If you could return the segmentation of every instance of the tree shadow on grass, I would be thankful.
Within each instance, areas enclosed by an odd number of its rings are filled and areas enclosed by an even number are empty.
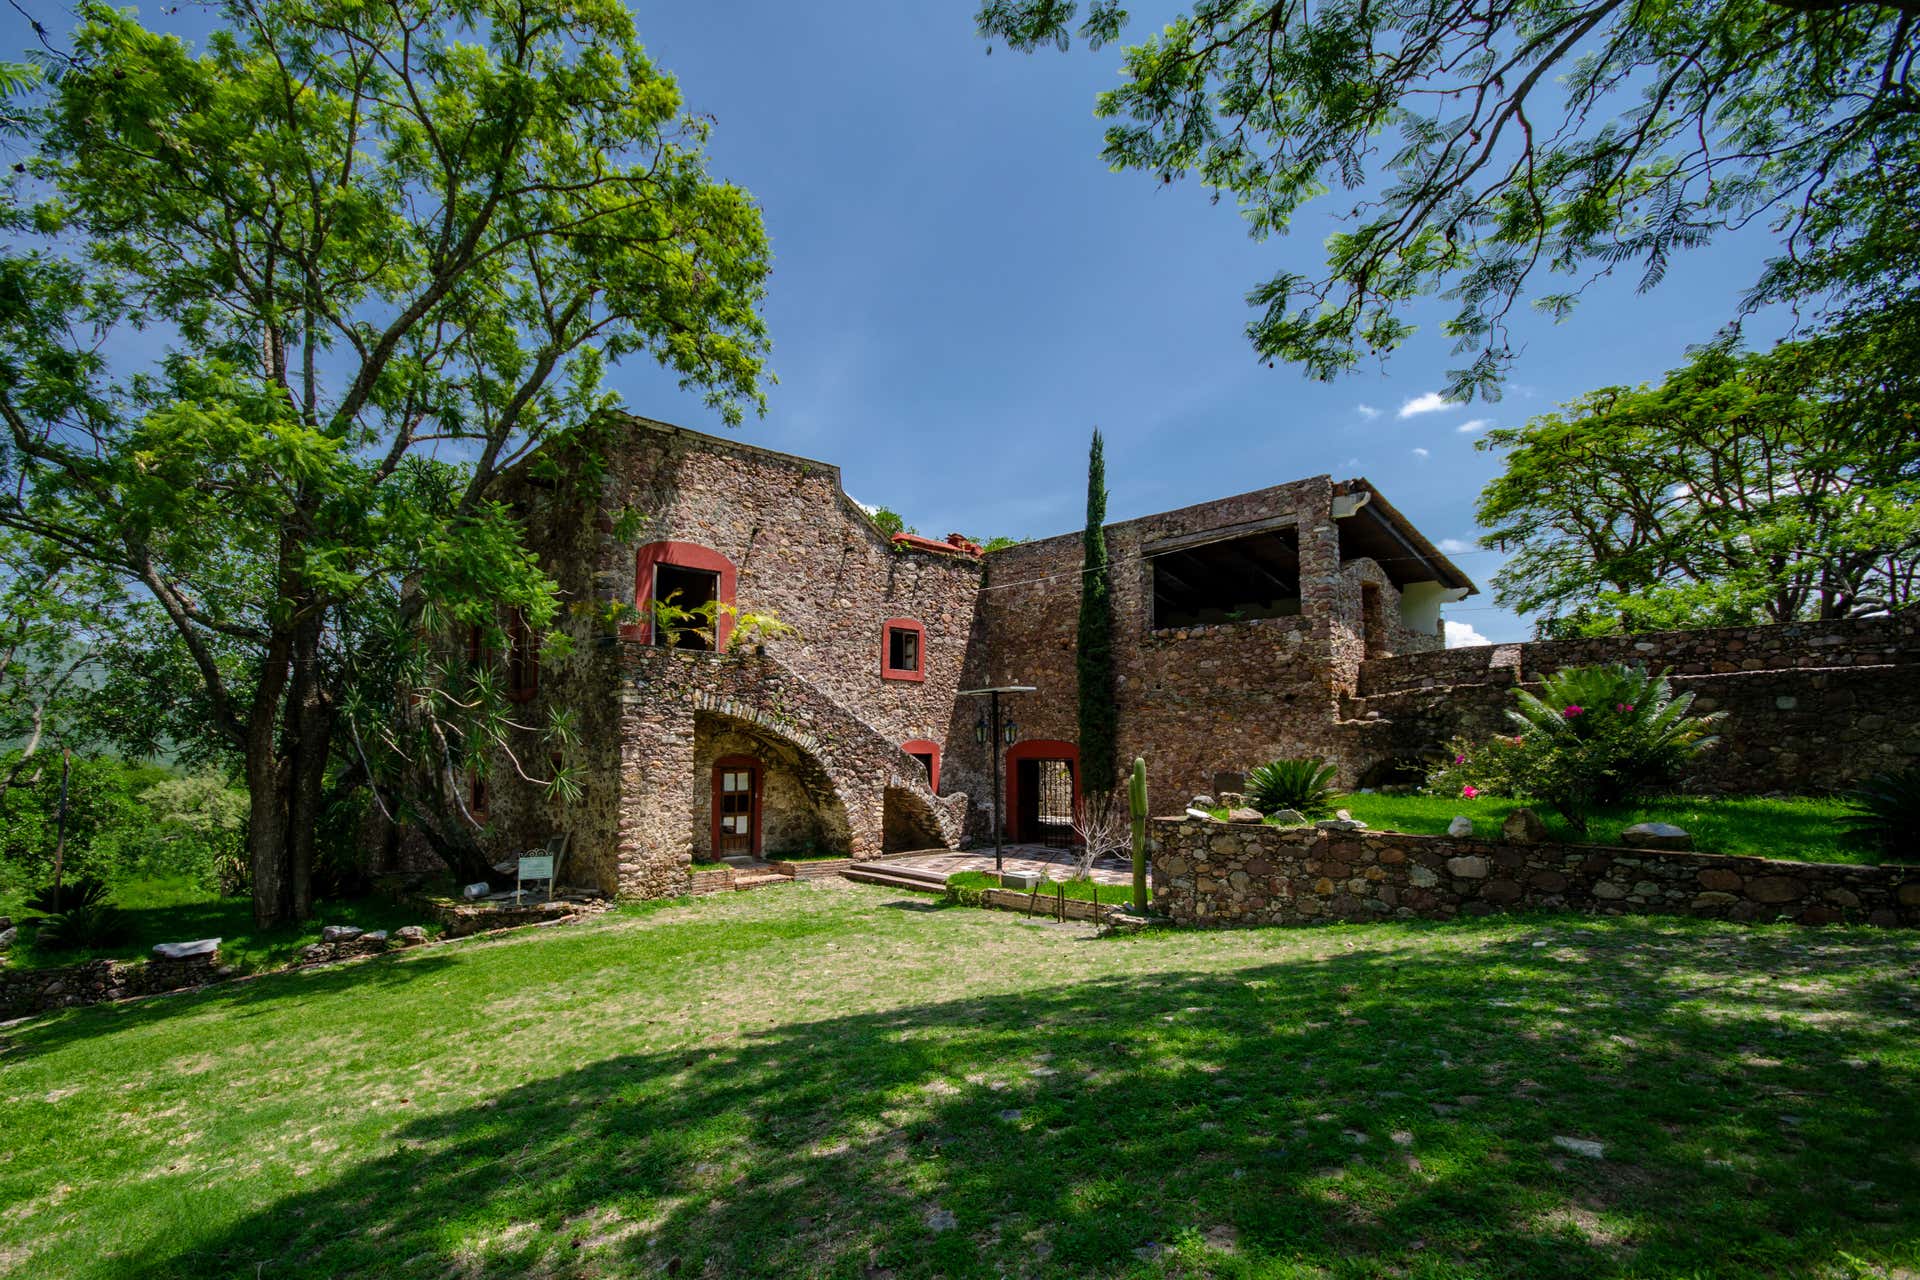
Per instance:
[[[170,1257],[142,1259],[141,1275],[830,1275],[851,1277],[1149,1273],[1545,1276],[1817,1274],[1840,1258],[1904,1259],[1920,1205],[1920,1093],[1889,991],[1845,974],[1897,970],[1912,944],[1902,937],[1800,947],[1776,932],[1722,947],[1717,934],[1648,924],[1605,932],[1564,920],[1478,947],[1379,949],[1209,973],[1152,973],[796,1023],[697,1045],[611,1057],[406,1126],[395,1144],[208,1237],[175,1241]],[[1556,1136],[1602,1142],[1602,1160],[1556,1145]]]

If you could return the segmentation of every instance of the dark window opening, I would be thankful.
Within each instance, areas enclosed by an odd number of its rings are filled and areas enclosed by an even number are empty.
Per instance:
[[[1301,611],[1297,530],[1288,527],[1156,554],[1152,557],[1154,592],[1153,626],[1157,629],[1218,624],[1298,615]]]
[[[656,565],[652,600],[674,610],[664,622],[658,610],[653,618],[653,644],[690,650],[712,651],[715,647],[714,635],[718,622],[717,615],[710,618],[700,612],[718,601],[720,580],[718,573],[663,563]],[[690,618],[677,611],[699,615]]]
[[[901,628],[894,628],[889,630],[889,668],[896,671],[915,672],[920,671],[920,635],[917,631]]]
[[[510,699],[523,701],[534,696],[538,686],[538,649],[537,636],[518,609],[510,610],[508,621],[508,634],[507,695]]]

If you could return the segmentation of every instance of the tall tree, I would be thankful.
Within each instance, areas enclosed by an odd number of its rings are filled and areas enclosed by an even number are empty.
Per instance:
[[[1489,544],[1515,553],[1495,577],[1496,599],[1521,613],[1542,612],[1541,631],[1552,634],[1846,617],[1898,609],[1920,599],[1920,436],[1913,417],[1920,398],[1920,325],[1891,313],[1810,340],[1782,343],[1766,353],[1741,352],[1728,337],[1707,346],[1657,387],[1605,387],[1518,428],[1489,431],[1479,447],[1505,454],[1505,471],[1482,492],[1478,514]]]
[[[1471,360],[1451,374],[1449,394],[1495,396],[1512,354],[1507,320],[1523,304],[1563,317],[1588,279],[1622,268],[1636,268],[1642,288],[1658,283],[1675,254],[1754,219],[1772,219],[1783,248],[1756,284],[1755,302],[1814,289],[1869,297],[1891,277],[1911,291],[1920,211],[1920,92],[1912,79],[1920,37],[1920,0],[1708,0],[1684,5],[1602,0],[1448,0],[1406,5],[1367,0],[1194,0],[1188,12],[1124,52],[1123,83],[1099,96],[1109,165],[1171,182],[1190,175],[1239,207],[1256,239],[1287,230],[1302,206],[1330,189],[1350,193],[1318,275],[1282,271],[1252,289],[1249,336],[1260,359],[1291,361],[1323,379],[1401,344],[1413,331],[1406,314],[1413,301],[1435,293],[1458,304],[1443,330]],[[1080,6],[1067,0],[980,0],[978,30],[1019,50],[1067,46]],[[1076,31],[1094,47],[1119,38],[1129,19],[1117,0],[1091,0]]]
[[[1104,443],[1098,428],[1094,429],[1090,449],[1076,665],[1078,700],[1077,723],[1082,795],[1101,803],[1109,803],[1117,783],[1116,758],[1117,711],[1113,665],[1110,567],[1104,529],[1107,495],[1104,480]]]
[[[161,608],[204,696],[209,722],[245,760],[255,913],[262,922],[307,914],[314,825],[345,689],[369,627],[349,615],[370,597],[405,612],[400,632],[422,638],[477,625],[500,644],[503,608],[537,629],[552,619],[554,595],[498,496],[502,474],[546,441],[577,433],[611,402],[601,380],[608,363],[641,353],[674,370],[730,423],[761,405],[765,335],[757,310],[769,266],[761,217],[746,192],[708,177],[701,152],[709,126],[683,110],[677,84],[648,60],[621,0],[222,0],[222,26],[199,53],[111,6],[81,4],[73,57],[33,120],[32,182],[6,210],[15,244],[0,261],[0,413],[6,435],[0,520],[118,573]],[[165,354],[130,377],[106,352],[134,327]],[[464,765],[448,742],[435,766],[444,790]]]

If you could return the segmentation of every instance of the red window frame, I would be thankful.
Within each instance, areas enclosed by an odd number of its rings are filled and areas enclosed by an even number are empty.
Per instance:
[[[924,624],[912,618],[899,617],[887,619],[884,623],[880,651],[881,677],[886,680],[921,682],[925,680],[928,657]],[[910,631],[915,634],[919,665],[917,669],[896,668],[891,665],[891,641],[895,631]]]
[[[622,638],[648,644],[654,642],[651,607],[656,565],[664,564],[691,570],[718,574],[717,598],[721,606],[716,628],[716,650],[725,651],[734,626],[733,609],[736,605],[737,569],[729,559],[711,548],[688,542],[666,540],[645,544],[636,550],[636,571],[634,600],[640,619],[621,628]]]
[[[901,749],[911,755],[927,754],[932,758],[929,771],[930,779],[930,790],[939,795],[939,784],[942,751],[939,743],[928,739],[915,739],[901,743]]]
[[[717,860],[721,857],[722,773],[744,771],[750,773],[749,792],[751,799],[751,830],[749,856],[760,857],[762,849],[762,824],[764,772],[761,763],[752,756],[730,755],[716,759],[711,770],[712,799],[711,804],[711,832],[710,857]]]

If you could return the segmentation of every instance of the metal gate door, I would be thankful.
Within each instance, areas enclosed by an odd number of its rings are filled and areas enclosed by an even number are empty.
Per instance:
[[[1069,848],[1074,844],[1072,831],[1074,790],[1072,766],[1068,760],[1038,760],[1037,778],[1038,790],[1037,819],[1041,841],[1046,847]]]

